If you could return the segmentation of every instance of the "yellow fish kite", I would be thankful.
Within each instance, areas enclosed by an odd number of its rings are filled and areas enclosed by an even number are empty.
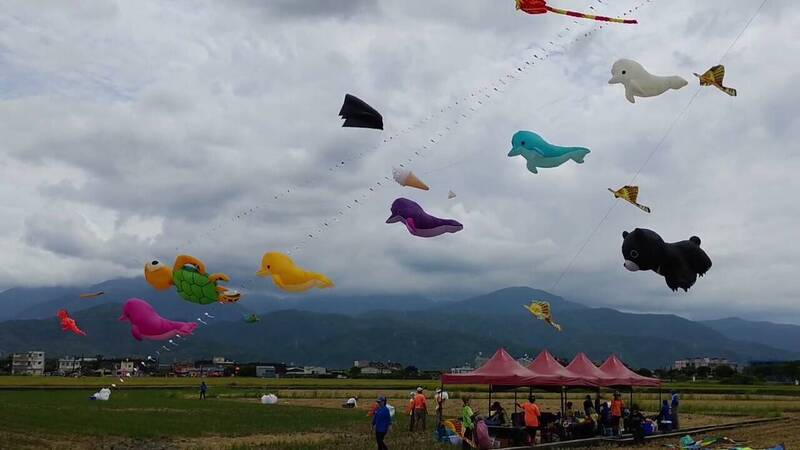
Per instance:
[[[334,287],[333,282],[323,274],[307,271],[297,266],[288,255],[277,252],[269,252],[264,254],[262,258],[261,269],[255,274],[261,277],[271,277],[275,285],[282,290],[289,292],[303,292],[316,287],[321,289]]]
[[[649,214],[652,210],[648,207],[637,203],[638,192],[639,190],[638,186],[630,186],[626,185],[616,191],[610,188],[607,189],[614,194],[615,198],[620,198],[636,206]]]
[[[558,323],[553,322],[551,309],[549,303],[544,301],[535,301],[528,305],[524,305],[522,306],[532,314],[539,319],[544,321],[560,332],[562,328]]]
[[[723,82],[725,70],[723,65],[715,65],[701,75],[696,73],[693,74],[698,77],[701,86],[713,85],[723,92],[731,96],[737,96],[737,92],[736,89],[723,86]]]

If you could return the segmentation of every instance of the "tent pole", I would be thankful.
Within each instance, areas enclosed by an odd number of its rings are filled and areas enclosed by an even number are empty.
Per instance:
[[[514,393],[514,412],[516,415],[517,411],[517,406],[518,400],[517,395],[517,391],[515,388]]]
[[[489,399],[488,403],[489,403],[487,410],[487,416],[488,418],[488,413],[491,407],[492,401],[492,385],[489,385]]]

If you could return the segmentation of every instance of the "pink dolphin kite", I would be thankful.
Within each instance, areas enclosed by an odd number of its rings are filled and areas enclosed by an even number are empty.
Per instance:
[[[177,334],[187,335],[192,333],[198,326],[196,322],[181,322],[173,321],[163,318],[154,310],[150,304],[143,300],[136,298],[131,298],[126,301],[120,321],[129,321],[131,324],[131,332],[134,338],[140,341],[144,339],[151,340],[164,340],[172,338]]]

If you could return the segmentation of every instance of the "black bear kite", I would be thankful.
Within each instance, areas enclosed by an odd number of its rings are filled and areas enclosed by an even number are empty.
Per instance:
[[[667,285],[674,291],[681,287],[686,292],[695,282],[698,275],[703,276],[713,265],[708,255],[700,248],[701,239],[695,236],[683,241],[672,243],[667,243],[653,230],[636,228],[631,232],[623,231],[622,253],[625,259],[624,267],[630,271],[651,270],[665,277]]]

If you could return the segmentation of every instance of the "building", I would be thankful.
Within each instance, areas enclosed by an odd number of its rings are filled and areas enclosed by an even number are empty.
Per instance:
[[[14,353],[12,356],[12,375],[23,375],[40,376],[44,374],[45,358],[45,353],[42,351],[31,351],[23,353]]]
[[[680,370],[691,367],[696,369],[702,367],[707,367],[713,370],[715,368],[721,366],[728,366],[737,371],[741,371],[741,368],[739,364],[724,357],[695,357],[678,360],[676,360],[673,365],[673,369]]]
[[[277,378],[278,376],[277,371],[275,366],[271,365],[267,365],[265,366],[256,366],[256,376],[260,378]]]
[[[450,369],[450,374],[461,374],[468,373],[474,370],[472,367],[467,364],[464,365],[460,367],[455,367]]]
[[[385,363],[381,362],[358,360],[354,362],[354,367],[361,368],[361,375],[383,375],[401,371],[403,370],[402,364],[389,362]]]
[[[230,366],[235,364],[235,362],[234,361],[228,360],[224,357],[220,356],[217,356],[212,358],[212,363],[217,366]]]

